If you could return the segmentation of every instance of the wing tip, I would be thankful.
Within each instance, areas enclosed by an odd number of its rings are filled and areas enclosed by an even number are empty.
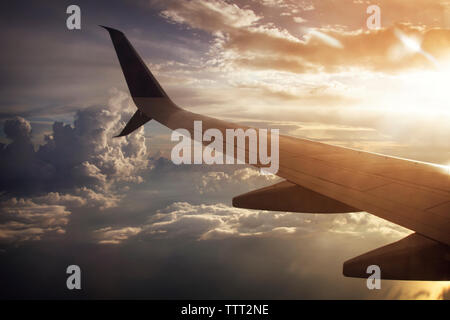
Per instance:
[[[115,29],[114,28],[103,25],[98,25],[98,26],[103,28],[109,32],[110,34],[114,34],[114,33],[118,34],[123,35],[123,32],[119,30]]]

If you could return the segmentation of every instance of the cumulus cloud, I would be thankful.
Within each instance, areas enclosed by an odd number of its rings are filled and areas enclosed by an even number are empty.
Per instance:
[[[90,107],[76,112],[74,125],[55,122],[52,127],[52,133],[46,136],[46,142],[35,151],[30,139],[31,125],[27,120],[20,118],[5,121],[4,130],[11,143],[3,146],[0,150],[0,168],[3,179],[0,185],[0,190],[12,193],[18,193],[51,191],[72,190],[79,187],[82,193],[87,188],[97,192],[104,192],[117,183],[139,183],[143,180],[138,173],[148,165],[146,154],[145,139],[142,128],[127,138],[113,139],[114,135],[125,125],[134,110],[126,93],[117,92],[106,107]]]
[[[261,175],[257,169],[246,167],[248,168],[238,169],[230,172],[218,171],[213,171],[202,174],[194,187],[202,194],[208,194],[220,192],[231,193],[238,187],[243,184],[249,188],[254,188],[266,184],[274,183],[281,179],[273,175]]]
[[[117,206],[129,183],[141,183],[143,179],[140,173],[149,166],[143,128],[125,138],[117,139],[112,138],[125,124],[135,110],[127,95],[116,91],[106,107],[89,107],[76,112],[74,125],[55,122],[52,127],[52,133],[46,136],[45,144],[36,147],[31,143],[32,129],[29,120],[19,117],[5,121],[4,132],[11,143],[0,146],[0,173],[2,177],[0,189],[3,193],[2,198],[7,199],[0,208],[1,220],[1,239],[12,239],[16,241],[39,240],[41,236],[52,231],[62,234],[71,210],[78,207],[105,209]]]
[[[29,122],[23,118],[21,117],[17,117],[13,120],[5,121],[4,130],[6,137],[14,141],[15,140],[29,140],[30,138],[31,130],[31,126]]]

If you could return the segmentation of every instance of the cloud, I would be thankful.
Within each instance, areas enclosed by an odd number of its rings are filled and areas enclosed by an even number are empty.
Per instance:
[[[301,24],[302,23],[306,22],[307,20],[301,17],[293,17],[294,22]]]
[[[120,139],[112,139],[131,116],[134,109],[127,95],[117,91],[107,107],[90,107],[77,111],[73,125],[55,121],[52,127],[52,133],[46,136],[44,145],[38,146],[36,152],[30,140],[31,126],[28,121],[20,117],[5,121],[4,129],[6,136],[13,141],[9,144],[1,146],[0,153],[0,171],[3,178],[0,184],[0,190],[17,194],[42,192],[71,191],[77,189],[82,193],[86,193],[87,188],[97,192],[114,191],[114,186],[123,183],[139,183],[143,181],[138,173],[143,169],[147,168],[146,147],[142,128],[128,137]]]
[[[154,216],[150,218],[150,223],[143,228],[143,236],[168,238],[177,237],[183,237],[199,239],[207,239],[261,234],[264,227],[262,222],[254,224],[252,230],[247,230],[246,221],[248,217],[260,214],[255,211],[230,207],[222,204],[204,205],[194,205],[184,202],[177,202],[160,211]],[[266,227],[267,232],[272,228]]]
[[[83,197],[69,194],[61,194],[57,192],[51,192],[43,196],[36,197],[32,200],[37,203],[44,203],[52,205],[62,205],[70,207],[81,207],[86,205],[87,203],[87,199]]]
[[[65,233],[65,226],[68,224],[70,212],[66,210],[65,206],[59,205],[39,204],[30,200],[12,198],[0,203],[0,242],[16,242],[32,240],[41,240],[43,236],[50,234],[55,234],[60,235]]]
[[[283,0],[253,0],[256,2],[260,2],[262,5],[270,7],[285,7],[286,5],[285,1]]]
[[[234,208],[221,203],[196,205],[186,202],[176,202],[157,212],[149,218],[148,223],[139,228],[129,227],[116,229],[108,227],[95,231],[95,237],[99,243],[119,243],[133,235],[141,239],[163,239],[178,238],[204,240],[240,237],[279,237],[310,234],[320,232],[330,232],[338,234],[345,234],[365,238],[375,235],[394,241],[409,234],[408,230],[366,213],[354,213],[338,215],[305,214],[288,212],[275,212]],[[114,239],[115,234],[124,239]]]
[[[201,194],[208,194],[220,192],[231,193],[237,189],[240,185],[244,184],[248,188],[254,188],[266,184],[276,183],[280,179],[273,175],[261,175],[257,169],[246,167],[248,168],[238,169],[230,172],[216,171],[207,172],[200,177],[199,181],[196,182],[195,187]]]
[[[249,31],[238,32],[231,34],[227,40],[221,43],[221,49],[225,51],[222,56],[226,63],[234,63],[237,57],[241,59],[247,59],[249,66],[267,70],[273,69],[300,73],[325,71],[330,73],[339,72],[353,68],[358,68],[371,71],[396,72],[407,69],[434,69],[434,64],[421,54],[408,52],[394,34],[395,27],[374,31],[364,31],[348,32],[326,29],[314,29],[314,34],[306,33],[304,41],[295,40],[273,33]],[[420,36],[424,50],[437,59],[444,60],[449,56],[448,46],[438,45],[444,43],[450,43],[450,31],[441,29],[425,30],[420,30],[407,26],[398,26],[407,34]],[[330,48],[329,41],[323,42],[322,38],[331,39],[337,44]],[[291,68],[282,67],[286,60],[291,62]],[[401,54],[392,55],[395,50]],[[315,35],[321,34],[320,39]]]
[[[120,195],[118,195],[111,190],[111,192],[97,192],[93,190],[85,187],[75,189],[73,193],[86,202],[84,206],[89,207],[97,207],[101,210],[118,206],[121,198]]]
[[[371,3],[361,0],[341,0],[339,1],[331,0],[252,0],[256,3],[259,3],[271,9],[272,12],[265,12],[275,19],[280,13],[287,15],[301,13],[308,16],[308,20],[317,25],[342,25],[352,30],[358,29],[366,26],[366,20],[369,16],[366,12],[367,7],[372,4],[376,4],[381,8],[382,26],[387,27],[391,26],[397,22],[407,22],[419,25],[433,26],[442,26],[449,23],[446,16],[449,6],[445,0],[437,0],[433,1],[423,0],[413,0],[409,1],[397,0],[377,0],[376,3]],[[421,11],[416,9],[421,7]],[[279,18],[276,22],[280,22]]]
[[[118,244],[127,239],[131,236],[138,234],[142,229],[138,227],[126,227],[122,228],[114,229],[110,227],[105,227],[107,228],[102,228],[94,231],[94,236],[98,239],[98,243],[103,244]]]
[[[204,29],[205,30],[213,33],[225,31],[224,28],[234,28],[247,27],[252,25],[262,18],[256,15],[253,10],[240,8],[235,4],[230,4],[221,0],[204,1],[198,0],[193,0],[191,1],[186,1],[172,2],[167,9],[161,12],[162,16],[176,23],[185,23],[194,28]]]
[[[314,10],[314,6],[313,1],[306,0],[300,1],[278,0],[253,0],[254,2],[258,2],[265,6],[272,8],[282,9],[286,9],[290,11],[290,12],[297,13],[302,10],[303,11],[309,11]]]
[[[431,281],[427,282],[421,281],[409,281],[407,282],[393,282],[393,285],[387,293],[386,299],[413,300],[449,300],[448,294],[450,287],[448,286],[448,282]]]
[[[23,118],[21,117],[16,117],[16,119],[12,120],[7,120],[4,125],[4,130],[6,137],[14,141],[15,140],[28,140],[29,142],[31,131],[31,127],[30,123]]]
[[[68,222],[70,212],[77,208],[94,208],[101,210],[117,207],[128,184],[142,183],[143,179],[140,174],[149,167],[143,127],[126,138],[114,139],[114,137],[130,118],[135,109],[126,94],[116,91],[106,107],[90,107],[80,110],[76,113],[73,125],[54,121],[51,134],[47,135],[44,144],[36,147],[31,143],[32,131],[31,123],[22,117],[6,120],[4,124],[4,132],[11,143],[0,146],[0,173],[2,177],[0,188],[4,201],[0,210],[2,222],[0,226],[2,240],[24,241],[29,240],[40,240],[43,235],[53,232],[60,235],[64,233],[64,227]]]
[[[213,56],[212,63],[223,67],[234,68],[247,68],[267,70],[279,70],[297,73],[322,72],[338,72],[354,67],[373,71],[392,72],[414,68],[430,69],[435,66],[428,59],[419,53],[403,54],[394,56],[391,52],[401,50],[401,43],[395,35],[396,27],[390,27],[375,31],[365,31],[361,29],[352,31],[345,31],[328,27],[314,28],[304,31],[303,39],[299,39],[286,30],[269,23],[261,23],[261,18],[250,9],[243,9],[219,0],[206,3],[198,1],[172,3],[168,9],[162,12],[162,16],[175,23],[180,23],[195,28],[204,30],[216,36],[215,44],[212,49]],[[447,58],[450,53],[447,46],[441,44],[450,42],[450,31],[442,29],[418,28],[403,24],[397,26],[407,34],[420,36],[423,40],[423,49],[431,55],[437,58]],[[295,17],[296,22],[303,22],[303,18]],[[230,15],[236,17],[231,20]]]

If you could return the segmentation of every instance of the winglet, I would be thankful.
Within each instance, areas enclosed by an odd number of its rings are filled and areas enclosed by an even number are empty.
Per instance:
[[[107,31],[111,33],[112,32],[116,32],[122,34],[123,34],[122,32],[116,29],[102,25],[98,25],[101,27],[107,30]]]
[[[131,95],[133,98],[138,97],[164,98],[169,98],[157,81],[122,31],[101,25],[99,26],[107,30],[111,38],[124,75]]]

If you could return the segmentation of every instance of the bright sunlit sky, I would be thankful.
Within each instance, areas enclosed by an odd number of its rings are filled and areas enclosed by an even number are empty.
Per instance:
[[[278,128],[283,134],[450,166],[450,4],[443,0],[334,0],[158,1],[133,1],[77,1],[82,13],[81,30],[68,31],[65,24],[68,1],[19,1],[0,5],[0,33],[2,40],[0,72],[0,143],[12,146],[2,161],[0,239],[2,260],[1,273],[13,291],[1,291],[4,297],[64,296],[65,292],[29,288],[30,284],[40,284],[38,278],[19,284],[22,272],[28,272],[24,261],[35,262],[32,256],[60,256],[40,262],[42,277],[71,258],[79,258],[89,270],[110,270],[99,278],[90,278],[95,284],[87,297],[115,297],[192,298],[211,297],[284,298],[449,298],[448,283],[390,281],[380,293],[366,291],[363,280],[345,279],[340,275],[343,261],[406,236],[409,231],[367,214],[329,216],[267,213],[231,208],[231,197],[274,182],[247,168],[174,168],[167,159],[170,149],[169,131],[152,122],[127,139],[113,140],[134,110],[111,41],[99,24],[122,29],[175,103],[192,111],[255,126]],[[381,8],[381,28],[368,30],[366,7],[375,4]],[[18,228],[13,214],[30,213]],[[89,254],[97,254],[114,263],[92,261]],[[180,267],[198,287],[190,289],[191,281],[179,277]],[[134,273],[125,279],[118,271],[131,269]],[[222,265],[217,274],[207,271]],[[240,280],[231,286],[233,275]],[[38,215],[47,211],[49,219]],[[231,234],[220,233],[226,228]]]

